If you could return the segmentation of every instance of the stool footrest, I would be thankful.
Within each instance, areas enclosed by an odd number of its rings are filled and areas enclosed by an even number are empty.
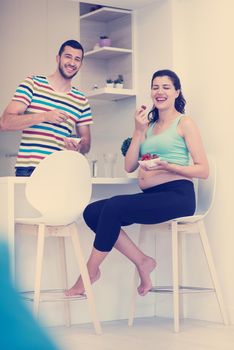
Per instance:
[[[213,288],[200,287],[190,286],[179,286],[179,293],[183,294],[188,293],[206,293],[215,292],[215,289]],[[155,293],[173,293],[173,286],[153,286],[150,290],[150,292]]]
[[[85,294],[73,296],[66,296],[65,294],[65,290],[63,289],[55,289],[51,290],[42,290],[41,293],[40,302],[65,301],[82,300],[87,299],[87,296]],[[25,292],[20,292],[21,297],[25,300],[33,302],[34,300],[34,291],[23,291]]]

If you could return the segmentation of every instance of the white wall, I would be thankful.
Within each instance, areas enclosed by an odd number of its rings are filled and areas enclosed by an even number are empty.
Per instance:
[[[138,92],[137,101],[138,105],[145,104],[150,110],[152,103],[150,96],[150,86],[152,75],[157,70],[172,67],[172,22],[170,1],[166,0],[159,0],[149,5],[137,10],[136,11],[137,25],[136,29],[137,45],[137,60],[136,67],[137,75],[136,77],[138,85]]]
[[[189,112],[197,122],[201,130],[207,151],[214,154],[217,158],[218,174],[217,194],[214,208],[207,220],[208,233],[223,291],[231,320],[234,321],[234,303],[233,299],[234,283],[232,276],[232,268],[234,264],[233,251],[234,242],[232,220],[233,197],[234,191],[233,179],[234,140],[233,135],[234,125],[233,104],[234,58],[234,52],[232,47],[234,27],[233,19],[234,5],[233,0],[205,0],[174,0],[173,5],[173,61],[174,67],[181,77],[184,84],[185,92],[188,102]],[[216,303],[209,302],[210,298],[204,298],[199,308],[197,303],[189,303],[189,315],[199,317],[218,320]],[[190,262],[195,266],[200,255],[196,255],[198,251],[194,249],[194,244],[187,245],[190,250]],[[200,269],[199,274],[203,271],[204,275],[200,278],[205,279],[205,271]],[[205,311],[208,305],[209,313]]]
[[[135,96],[121,101],[109,102],[104,101],[96,103],[90,100],[90,104],[93,112],[94,119],[94,123],[92,126],[92,141],[90,154],[91,158],[95,154],[98,160],[97,167],[98,167],[97,172],[98,176],[104,176],[104,170],[103,153],[117,153],[117,160],[115,168],[115,175],[119,177],[127,175],[124,170],[124,158],[121,153],[121,146],[124,139],[131,136],[134,123],[134,113],[136,106],[136,101]]]

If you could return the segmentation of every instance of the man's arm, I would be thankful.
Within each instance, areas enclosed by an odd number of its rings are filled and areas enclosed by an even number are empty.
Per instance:
[[[54,110],[47,112],[38,113],[32,114],[24,114],[28,106],[22,102],[18,101],[11,101],[3,113],[0,119],[0,131],[13,131],[22,130],[31,126],[38,124],[42,122],[48,122],[52,123],[59,124],[65,121],[68,116],[65,112],[54,109]]]
[[[85,125],[81,126],[77,125],[79,126],[76,126],[77,133],[81,139],[81,140],[79,144],[80,148],[79,149],[80,153],[85,154],[89,152],[91,144],[91,140],[90,127],[89,125]]]

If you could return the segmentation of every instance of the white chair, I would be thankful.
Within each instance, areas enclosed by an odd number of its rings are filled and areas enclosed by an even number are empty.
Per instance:
[[[33,292],[34,310],[36,315],[38,314],[39,304],[42,299],[43,291],[41,294],[41,281],[45,238],[48,236],[53,237],[58,237],[61,249],[61,260],[65,287],[67,290],[67,277],[65,247],[65,237],[70,235],[75,253],[86,292],[85,296],[71,297],[64,297],[64,291],[50,296],[47,300],[64,300],[66,308],[66,324],[70,326],[70,316],[69,301],[76,299],[83,299],[87,297],[92,319],[96,333],[101,335],[101,327],[98,319],[91,285],[78,234],[78,227],[76,220],[90,200],[91,194],[91,181],[90,168],[88,162],[84,156],[77,152],[73,151],[60,151],[47,156],[36,168],[27,182],[25,190],[25,194],[28,201],[38,212],[38,217],[26,217],[16,218],[15,222],[18,224],[29,225],[35,225],[38,227],[37,236],[37,248],[34,293]]]
[[[216,295],[222,317],[224,324],[228,325],[228,320],[215,267],[208,239],[205,228],[204,221],[205,218],[212,208],[215,196],[216,182],[216,165],[213,156],[208,156],[210,171],[209,179],[205,180],[199,179],[197,183],[197,206],[196,213],[192,216],[178,218],[161,224],[153,225],[141,225],[139,237],[139,246],[142,246],[146,237],[147,227],[152,226],[156,237],[156,233],[161,229],[165,229],[165,227],[171,231],[172,247],[172,287],[157,286],[153,287],[150,292],[159,293],[172,293],[173,295],[174,332],[179,332],[179,294],[189,292],[214,292]],[[195,233],[199,233],[200,238],[206,259],[213,284],[213,288],[205,288],[184,286],[180,285],[179,266],[179,239],[181,234],[192,234]],[[132,326],[135,313],[136,304],[138,276],[137,271],[135,271],[133,286],[133,293],[130,308],[129,320],[128,321],[129,326]]]

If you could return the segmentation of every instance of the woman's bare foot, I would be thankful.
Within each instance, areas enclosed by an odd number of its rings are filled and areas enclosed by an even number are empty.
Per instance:
[[[85,294],[85,289],[83,283],[82,278],[80,275],[79,277],[74,285],[64,293],[66,294],[64,295],[68,296],[72,296],[81,295]],[[98,269],[96,274],[94,273],[90,273],[90,278],[91,284],[92,284],[97,281],[100,277],[101,274],[100,269]]]
[[[152,281],[151,283],[150,273],[154,270],[156,266],[156,262],[153,258],[146,256],[143,260],[141,264],[138,266],[137,267],[140,278],[140,284],[137,289],[138,289],[138,291],[139,295],[143,296],[147,294],[152,287]]]

